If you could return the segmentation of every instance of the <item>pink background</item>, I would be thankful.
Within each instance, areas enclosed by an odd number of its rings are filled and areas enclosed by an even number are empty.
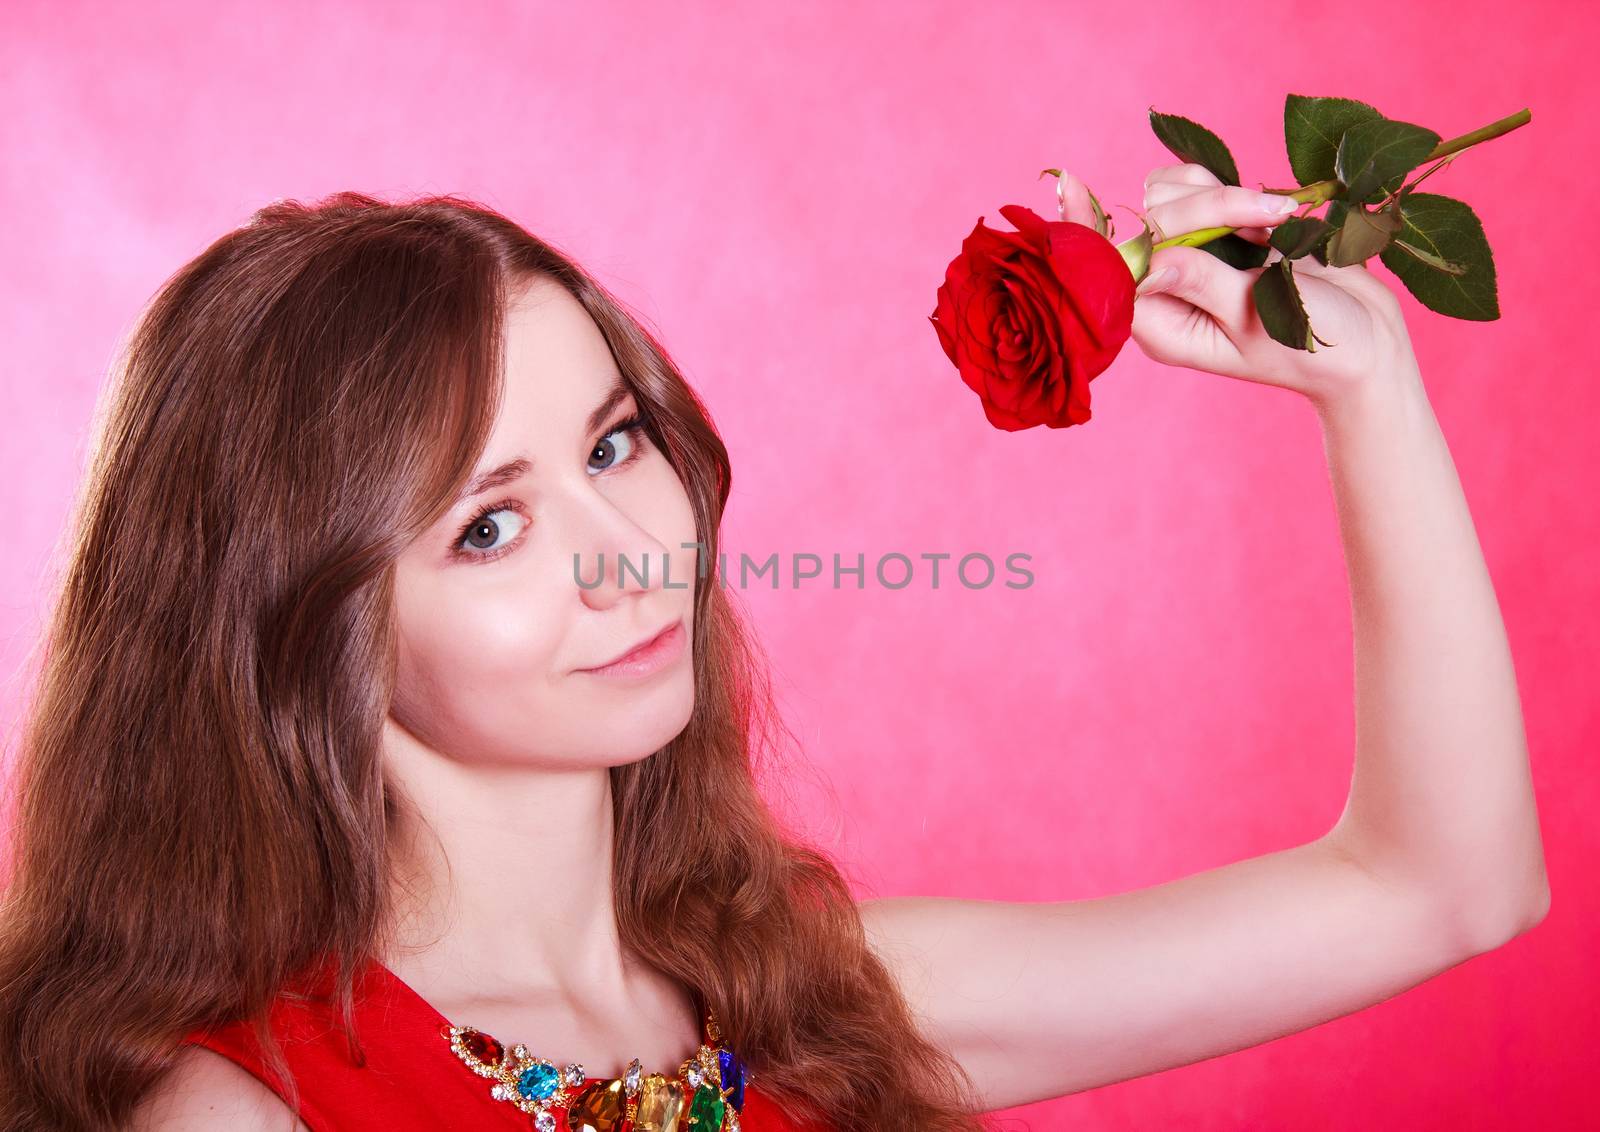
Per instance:
[[[484,200],[576,255],[658,330],[725,430],[736,467],[728,547],[754,554],[1031,553],[1034,586],[967,590],[945,577],[940,588],[746,590],[806,757],[773,797],[843,859],[862,894],[935,893],[1010,900],[1070,900],[1144,886],[1319,836],[1343,806],[1353,743],[1349,600],[1317,423],[1309,405],[1285,392],[1149,362],[1132,347],[1093,387],[1095,419],[1084,428],[1005,434],[989,427],[926,323],[944,267],[977,219],[1012,201],[1054,215],[1043,166],[1065,165],[1086,179],[1130,236],[1146,171],[1174,161],[1148,130],[1147,107],[1196,118],[1229,141],[1247,183],[1286,184],[1280,117],[1284,92],[1355,97],[1451,137],[1528,106],[1532,124],[1461,158],[1427,186],[1470,202],[1496,252],[1502,320],[1475,324],[1430,314],[1401,292],[1430,394],[1455,456],[1503,607],[1518,667],[1555,898],[1538,930],[1374,1008],[1246,1051],[1010,1113],[1019,1128],[1549,1128],[1595,1119],[1596,794],[1593,611],[1598,607],[1593,282],[1586,260],[1595,100],[1578,72],[1597,32],[1592,8],[1561,4],[1404,4],[1358,14],[1347,6],[967,4],[733,6],[461,4],[92,5],[12,1],[0,17],[5,255],[0,312],[5,410],[0,421],[0,718],[9,744],[57,538],[80,474],[93,404],[116,343],[165,276],[272,198],[455,190]]]

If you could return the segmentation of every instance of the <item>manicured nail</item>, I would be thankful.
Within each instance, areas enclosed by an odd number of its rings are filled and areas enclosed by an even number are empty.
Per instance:
[[[1136,289],[1136,294],[1144,294],[1161,289],[1176,278],[1176,269],[1170,266],[1166,266],[1156,270],[1139,283]]]
[[[1267,194],[1260,194],[1260,203],[1264,210],[1270,213],[1281,215],[1286,214],[1298,208],[1300,203],[1292,197],[1271,193]]]

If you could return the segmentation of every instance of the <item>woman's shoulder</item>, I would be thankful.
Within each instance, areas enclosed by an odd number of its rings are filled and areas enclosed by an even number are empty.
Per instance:
[[[204,1046],[186,1043],[180,1050],[171,1069],[136,1107],[128,1126],[132,1132],[201,1132],[225,1125],[233,1132],[310,1132],[278,1094],[240,1064]]]

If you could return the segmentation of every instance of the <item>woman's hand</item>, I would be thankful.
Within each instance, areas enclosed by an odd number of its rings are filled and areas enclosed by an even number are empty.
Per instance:
[[[1237,270],[1200,247],[1168,247],[1154,252],[1145,288],[1136,300],[1132,336],[1146,355],[1157,361],[1295,390],[1322,406],[1374,384],[1414,378],[1418,367],[1396,294],[1362,265],[1328,268],[1309,256],[1294,260],[1293,272],[1313,330],[1323,342],[1312,352],[1293,349],[1270,337],[1256,313],[1250,290],[1264,268]],[[1147,177],[1144,207],[1157,241],[1205,227],[1230,226],[1253,243],[1266,244],[1271,227],[1296,213],[1275,213],[1252,188],[1224,185],[1201,164],[1187,163],[1155,168]],[[1067,220],[1093,226],[1095,217],[1082,183],[1067,173],[1060,190]],[[1162,282],[1155,279],[1165,267],[1175,269],[1175,276]],[[1269,250],[1268,264],[1283,258],[1276,250]]]

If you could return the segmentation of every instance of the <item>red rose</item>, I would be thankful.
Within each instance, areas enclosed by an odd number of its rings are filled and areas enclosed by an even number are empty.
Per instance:
[[[1133,274],[1116,247],[1094,228],[1068,221],[1046,221],[1025,207],[1007,204],[998,210],[1018,231],[1003,232],[984,227],[982,216],[948,267],[931,320],[944,350],[967,385],[979,395],[987,418],[995,427],[1014,431],[1042,425],[1059,428],[1090,420],[1089,382],[1108,367],[1131,335],[1135,293]]]

